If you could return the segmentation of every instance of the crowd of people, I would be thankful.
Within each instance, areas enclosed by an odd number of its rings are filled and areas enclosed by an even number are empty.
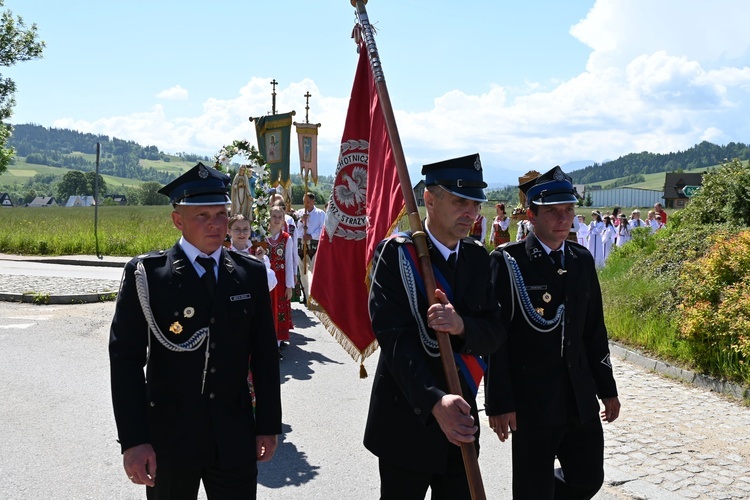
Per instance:
[[[255,256],[265,263],[267,272],[279,352],[279,358],[284,359],[281,351],[288,346],[292,327],[291,303],[295,294],[301,303],[307,303],[309,291],[318,243],[325,221],[325,212],[315,206],[315,195],[311,192],[304,193],[303,208],[295,211],[285,201],[282,195],[273,190],[269,197],[270,215],[268,227],[263,228],[267,237],[261,242],[250,242],[250,235],[252,231],[250,222],[241,214],[232,215],[229,219],[225,246],[231,250]]]
[[[364,446],[377,456],[381,499],[423,499],[430,489],[433,498],[470,499],[473,485],[466,472],[466,458],[478,453],[479,411],[476,393],[484,377],[485,413],[500,442],[511,440],[514,499],[592,498],[604,483],[602,422],[612,422],[619,417],[620,405],[611,366],[594,253],[568,242],[577,200],[569,177],[558,167],[520,186],[527,200],[524,240],[510,244],[510,219],[499,203],[488,235],[497,248],[488,255],[484,245],[488,223],[479,215],[485,188],[479,154],[423,165],[426,216],[423,233],[399,233],[381,241],[372,260],[369,308],[371,326],[381,348],[364,433]],[[272,459],[282,430],[279,359],[291,327],[291,301],[298,276],[311,272],[326,213],[314,207],[314,195],[306,193],[303,209],[293,213],[281,198],[272,194],[266,246],[252,245],[250,220],[240,214],[229,214],[229,176],[200,163],[161,190],[173,204],[172,220],[182,236],[172,249],[137,256],[127,264],[112,323],[109,348],[113,405],[125,472],[133,483],[146,486],[147,499],[196,498],[201,481],[209,499],[256,498],[258,463]],[[426,239],[433,276],[425,275],[412,236]],[[608,227],[639,225],[637,216],[608,226],[599,213],[595,225],[603,249]],[[448,346],[457,370],[447,373],[441,352]],[[310,276],[300,292],[307,295]],[[460,389],[450,388],[455,375]]]
[[[573,225],[573,230],[577,236],[577,242],[588,249],[594,258],[596,267],[600,268],[604,266],[613,249],[617,246],[621,246],[630,241],[634,230],[646,227],[652,234],[663,228],[667,216],[660,203],[656,203],[653,210],[649,210],[647,220],[642,219],[640,210],[634,208],[629,217],[622,213],[620,207],[614,207],[612,213],[605,213],[603,216],[600,210],[594,210],[591,215],[592,219],[587,225],[585,215],[578,215]]]
[[[607,212],[603,214],[600,210],[594,210],[591,215],[591,221],[587,224],[585,215],[578,214],[572,223],[571,232],[575,233],[577,242],[588,249],[594,258],[596,267],[600,268],[604,266],[609,255],[616,246],[621,246],[631,240],[633,230],[641,228],[648,228],[651,234],[663,228],[666,222],[667,215],[660,203],[656,203],[653,210],[649,210],[645,220],[641,218],[641,211],[635,208],[629,216],[625,216],[620,207],[614,207],[611,213]],[[510,241],[509,227],[512,220],[507,214],[503,202],[495,205],[497,214],[490,226],[489,242],[491,247],[495,248]],[[481,213],[476,216],[469,236],[484,243],[487,225],[486,219]],[[533,231],[533,223],[525,217],[518,220],[515,241],[524,241]]]

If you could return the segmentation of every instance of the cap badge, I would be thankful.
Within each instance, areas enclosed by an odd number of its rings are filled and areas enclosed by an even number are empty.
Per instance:
[[[559,181],[558,182],[565,180],[565,176],[563,172],[559,169],[557,169],[554,174],[553,176],[555,181]]]
[[[481,169],[481,162],[479,156],[477,156],[475,160],[474,165],[475,170],[480,171]]]
[[[187,318],[191,318],[193,317],[195,313],[195,309],[192,307],[186,307],[183,312],[184,317]]]
[[[179,322],[175,322],[170,325],[169,331],[173,333],[179,335],[183,330],[182,326]]]
[[[209,176],[209,172],[208,171],[203,164],[200,164],[199,171],[198,169],[198,174],[201,179],[205,179]]]

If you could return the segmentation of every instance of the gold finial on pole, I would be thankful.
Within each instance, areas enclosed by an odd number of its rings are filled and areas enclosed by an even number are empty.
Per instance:
[[[276,85],[278,85],[278,83],[274,78],[270,83],[272,86],[272,113],[273,115],[277,114],[276,107]]]

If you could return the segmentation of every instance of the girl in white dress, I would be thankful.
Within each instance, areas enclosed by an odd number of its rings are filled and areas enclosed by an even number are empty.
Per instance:
[[[603,244],[602,237],[605,228],[600,211],[594,211],[592,214],[592,220],[589,226],[588,248],[594,258],[596,268],[602,268],[604,264]]]
[[[620,222],[617,228],[617,243],[616,243],[618,247],[622,246],[633,238],[631,234],[632,230],[624,213],[619,216]]]
[[[617,230],[612,221],[612,217],[608,215],[603,218],[604,226],[601,237],[603,254],[604,261],[606,262],[613,248],[616,244],[616,238]]]
[[[578,215],[575,222],[576,226],[577,242],[584,247],[588,248],[588,244],[589,228],[585,221],[585,215]]]

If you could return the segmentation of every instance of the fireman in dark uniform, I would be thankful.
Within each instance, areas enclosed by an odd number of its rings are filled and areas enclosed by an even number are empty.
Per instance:
[[[183,235],[173,248],[136,257],[126,265],[111,327],[110,345],[111,382],[114,411],[126,474],[134,484],[145,485],[148,499],[195,499],[202,480],[209,499],[243,499],[256,497],[257,461],[267,461],[273,456],[281,429],[281,412],[278,355],[264,264],[255,258],[227,250],[221,245],[227,232],[228,176],[200,163],[159,191],[170,197],[173,206],[172,221]],[[252,372],[256,405],[255,410],[248,387],[248,369]]]
[[[503,340],[498,308],[488,276],[489,256],[481,243],[467,236],[485,196],[479,154],[423,166],[427,188],[424,195],[427,214],[424,224],[432,264],[439,290],[424,290],[409,233],[382,241],[375,252],[369,306],[373,330],[380,345],[380,356],[373,384],[364,440],[365,447],[378,457],[381,483],[380,498],[401,500],[424,499],[429,487],[433,499],[469,499],[470,495],[460,447],[461,443],[478,443],[476,388],[485,364],[478,356],[491,354]],[[449,394],[434,331],[439,330],[449,334],[456,359],[463,396]],[[427,293],[437,295],[439,302],[428,307]]]
[[[611,423],[619,416],[620,405],[611,365],[599,283],[591,253],[583,247],[567,239],[574,218],[577,199],[571,180],[558,166],[547,173],[520,186],[527,198],[527,214],[534,231],[524,241],[502,245],[491,253],[491,273],[497,299],[501,305],[503,324],[508,333],[508,340],[490,359],[486,383],[486,409],[491,426],[503,442],[512,431],[513,498],[538,500],[555,499],[588,499],[594,496],[603,483],[603,432],[600,420]],[[555,471],[555,457],[562,467]]]

